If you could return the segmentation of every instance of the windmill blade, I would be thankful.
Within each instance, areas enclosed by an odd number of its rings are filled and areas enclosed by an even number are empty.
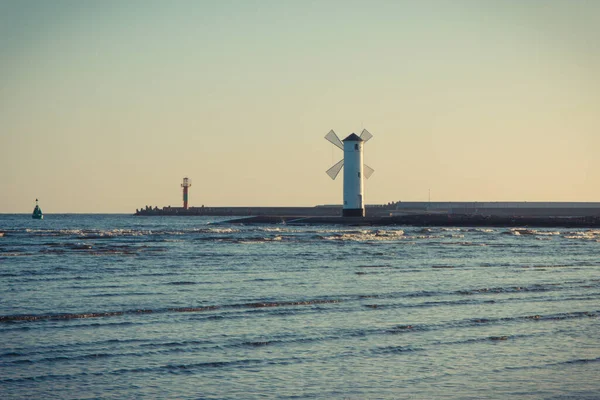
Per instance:
[[[365,164],[363,164],[363,172],[366,179],[369,179],[372,174],[374,173],[374,169]]]
[[[327,140],[342,150],[344,149],[342,141],[339,138],[336,133],[332,130],[331,129],[325,137],[326,141]]]
[[[342,159],[334,165],[329,169],[326,172],[330,177],[332,180],[336,180],[335,179],[341,170],[344,165],[344,159]]]
[[[360,137],[365,143],[373,137],[373,136],[370,132],[365,129],[362,130]]]

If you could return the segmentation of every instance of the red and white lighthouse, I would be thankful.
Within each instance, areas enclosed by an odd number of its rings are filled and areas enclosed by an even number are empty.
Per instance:
[[[188,208],[188,188],[191,187],[191,179],[190,179],[186,177],[184,178],[183,179],[183,184],[182,182],[181,186],[183,189],[183,207],[186,211]]]

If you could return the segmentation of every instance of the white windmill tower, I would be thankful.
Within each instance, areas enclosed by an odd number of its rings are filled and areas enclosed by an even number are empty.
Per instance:
[[[364,128],[361,135],[351,134],[342,141],[332,129],[324,138],[344,151],[344,157],[325,172],[334,180],[342,168],[344,168],[343,195],[343,217],[365,217],[364,201],[363,178],[369,178],[374,171],[373,169],[363,163],[363,145],[374,136]]]

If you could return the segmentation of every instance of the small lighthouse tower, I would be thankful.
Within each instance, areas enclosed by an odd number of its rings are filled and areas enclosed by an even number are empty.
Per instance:
[[[329,141],[344,151],[344,158],[337,163],[325,172],[334,180],[342,169],[344,167],[343,190],[343,211],[342,215],[345,217],[365,217],[363,178],[368,179],[374,171],[373,169],[363,163],[363,144],[373,137],[365,128],[359,136],[353,133],[346,137],[342,142],[332,129],[325,137]]]
[[[186,178],[183,178],[183,184],[182,182],[181,186],[183,189],[183,207],[186,211],[188,208],[188,188],[192,186],[191,181],[188,177],[184,177]]]
[[[363,184],[363,145],[364,141],[354,133],[343,139],[344,149],[344,164],[343,187],[343,216],[364,217],[365,215],[363,200],[364,195]]]

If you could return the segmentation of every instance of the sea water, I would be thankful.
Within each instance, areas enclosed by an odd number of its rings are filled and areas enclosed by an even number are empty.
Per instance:
[[[48,215],[41,222],[24,215],[0,215],[0,295],[0,399],[112,399],[135,398],[218,399],[595,399],[600,398],[600,231],[581,229],[292,226],[288,225],[229,225],[216,218],[190,217],[137,217],[126,215]]]

